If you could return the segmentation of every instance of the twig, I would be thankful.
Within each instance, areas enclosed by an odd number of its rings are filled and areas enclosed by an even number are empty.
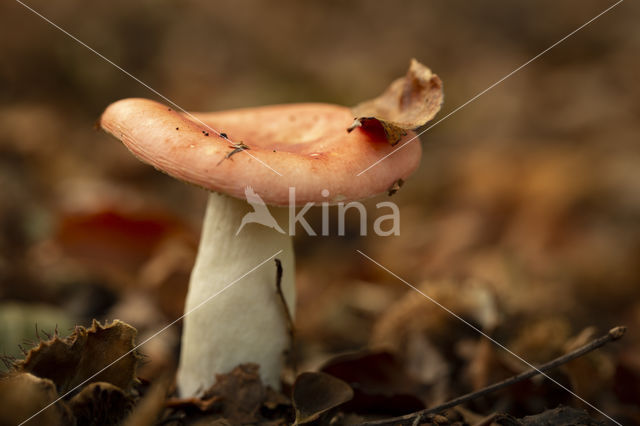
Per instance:
[[[295,333],[294,322],[286,300],[282,291],[281,285],[283,270],[280,258],[275,259],[276,267],[276,289],[283,306],[287,323],[290,340],[291,349],[290,350],[289,356],[294,374],[294,376],[297,376],[297,359],[295,353]]]
[[[392,418],[361,423],[359,426],[412,425],[416,418],[424,419],[424,416],[440,412],[444,410],[461,404],[509,386],[555,368],[603,346],[608,343],[619,339],[626,333],[626,327],[622,326],[618,326],[613,328],[605,335],[563,356],[557,358],[547,363],[541,365],[536,369],[531,369],[502,381],[486,387],[482,389],[459,397],[437,406],[406,415]]]
[[[233,150],[228,152],[218,163],[218,167],[223,161],[227,159],[231,159],[232,156],[239,152],[250,149],[250,147],[245,144],[242,141],[238,143],[230,144],[233,149]]]

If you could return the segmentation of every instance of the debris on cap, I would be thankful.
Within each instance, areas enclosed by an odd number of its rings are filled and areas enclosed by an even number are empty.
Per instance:
[[[396,80],[387,88],[383,94],[371,100],[360,103],[352,109],[355,120],[346,131],[350,132],[356,128],[371,129],[381,126],[389,143],[394,146],[406,135],[408,130],[413,130],[425,124],[432,119],[440,109],[443,99],[442,83],[439,77],[428,68],[413,58],[408,71],[405,76]]]
[[[398,179],[397,181],[393,183],[393,184],[388,190],[388,196],[391,196],[398,192],[404,183],[404,180],[402,179]]]

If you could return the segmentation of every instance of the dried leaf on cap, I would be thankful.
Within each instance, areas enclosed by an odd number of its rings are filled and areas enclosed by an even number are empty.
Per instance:
[[[407,130],[413,130],[425,124],[432,119],[440,109],[443,99],[442,83],[439,77],[428,68],[413,58],[407,74],[391,83],[384,93],[376,98],[360,103],[352,109],[355,118],[354,123],[346,130],[351,131],[358,127],[374,131],[381,128],[390,144],[395,145],[407,134]]]

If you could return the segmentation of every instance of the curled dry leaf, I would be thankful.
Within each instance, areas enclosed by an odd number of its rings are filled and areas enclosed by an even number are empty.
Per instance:
[[[317,372],[306,372],[299,375],[294,383],[293,392],[293,402],[295,409],[296,416],[295,425],[308,423],[317,419],[324,413],[352,399],[354,394],[352,389],[348,384],[341,380],[328,374]]]
[[[37,418],[26,423],[27,425],[44,424],[54,426],[72,424],[72,416],[66,404],[62,401],[54,402],[59,398],[55,385],[51,380],[40,378],[28,373],[16,373],[4,378],[0,382],[0,425],[13,425],[20,424],[47,405],[54,403],[53,405],[39,414]]]
[[[216,375],[216,381],[213,386],[203,393],[202,397],[195,397],[184,399],[170,399],[165,402],[166,407],[176,410],[180,410],[192,413],[196,411],[195,416],[205,420],[210,423],[227,421],[231,424],[255,424],[271,421],[270,412],[275,411],[280,407],[287,407],[291,404],[286,397],[263,384],[259,375],[259,368],[257,364],[248,363],[239,365],[229,373]]]
[[[260,418],[260,409],[266,397],[266,389],[261,382],[259,374],[259,367],[255,364],[245,364],[235,368],[231,373],[218,375],[216,377],[216,381],[213,387],[206,393],[205,397],[219,398],[223,406],[222,411],[225,418],[236,424],[254,422]]]
[[[424,409],[424,404],[418,395],[421,385],[406,374],[406,366],[397,356],[389,352],[370,350],[345,354],[337,356],[328,361],[321,369],[325,373],[342,380],[350,385],[354,391],[354,397],[344,408],[349,411],[361,414],[402,415]]]
[[[168,377],[163,377],[150,386],[150,387],[136,404],[132,411],[122,423],[122,426],[155,426],[163,410],[169,385]]]
[[[547,410],[539,414],[525,417],[521,419],[517,419],[509,415],[505,414],[498,415],[494,420],[496,424],[507,426],[544,426],[548,425],[567,426],[573,425],[596,426],[603,426],[605,423],[592,418],[589,415],[586,411],[576,409],[569,407],[560,406],[554,409]]]
[[[118,387],[127,393],[135,379],[135,374],[140,358],[136,351],[132,351],[136,334],[136,329],[125,323],[117,320],[108,325],[102,325],[95,320],[89,329],[78,326],[71,335],[65,338],[61,338],[56,335],[50,340],[42,341],[28,352],[24,360],[17,361],[14,368],[19,372],[27,372],[39,377],[49,379],[54,382],[59,393],[63,394],[80,384],[114,361],[118,360],[117,364],[106,369],[92,378],[90,382],[106,382]]]
[[[131,410],[134,403],[133,398],[118,387],[106,382],[95,382],[85,387],[67,403],[70,408],[79,425],[119,425],[126,416]]]
[[[360,126],[365,130],[374,130],[382,127],[390,144],[395,145],[407,134],[407,130],[413,130],[423,125],[432,119],[440,109],[443,99],[442,83],[439,77],[428,68],[413,58],[408,71],[405,76],[394,81],[379,97],[360,103],[352,109],[355,119],[354,123],[346,130],[350,131]]]

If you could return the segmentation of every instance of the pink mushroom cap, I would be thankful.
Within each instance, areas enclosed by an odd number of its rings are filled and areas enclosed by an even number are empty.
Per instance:
[[[302,205],[308,202],[345,202],[367,198],[388,191],[399,179],[406,180],[418,167],[421,156],[421,145],[416,139],[358,177],[358,174],[417,135],[411,131],[394,147],[387,142],[382,128],[370,130],[357,128],[349,134],[346,130],[355,119],[349,108],[337,105],[316,103],[276,105],[207,113],[191,113],[197,120],[153,100],[132,98],[118,101],[110,105],[102,115],[99,123],[102,128],[124,143],[138,159],[176,178],[214,191],[244,200],[245,188],[249,186],[269,205],[289,206],[289,187],[295,187],[295,205]],[[243,142],[249,149],[227,157],[234,149],[231,144]],[[328,197],[321,195],[324,188],[330,192]],[[213,131],[226,134],[228,140]]]

